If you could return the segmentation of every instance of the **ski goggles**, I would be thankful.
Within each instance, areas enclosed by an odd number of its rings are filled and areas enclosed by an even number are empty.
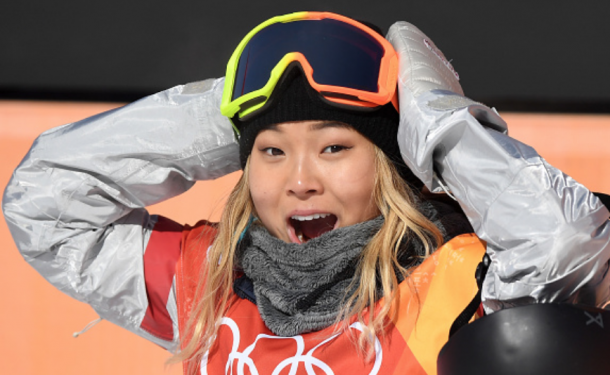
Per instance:
[[[287,70],[297,66],[301,69],[310,84],[328,103],[359,109],[370,109],[392,102],[397,109],[396,93],[398,66],[398,57],[392,45],[383,37],[365,25],[346,17],[327,12],[299,12],[272,18],[253,29],[239,44],[228,63],[220,113],[230,118],[237,115],[240,120],[246,120],[253,117],[271,103],[274,90]]]

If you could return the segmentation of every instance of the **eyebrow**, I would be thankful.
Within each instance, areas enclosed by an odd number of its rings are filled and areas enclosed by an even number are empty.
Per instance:
[[[317,122],[310,125],[310,130],[319,130],[327,128],[341,128],[354,129],[349,124],[338,121],[322,121]],[[278,127],[281,123],[279,124],[272,124],[264,126],[261,130],[269,130],[279,132],[281,131]]]
[[[336,121],[323,121],[325,122],[320,122],[310,125],[310,129],[313,130],[320,130],[326,128],[344,128],[353,129],[351,125],[342,122]]]

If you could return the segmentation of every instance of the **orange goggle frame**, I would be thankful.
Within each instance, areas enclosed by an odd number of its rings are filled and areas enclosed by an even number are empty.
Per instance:
[[[397,109],[396,93],[398,66],[398,57],[391,44],[379,34],[363,24],[343,16],[327,12],[300,12],[272,18],[253,29],[240,43],[229,60],[221,106],[221,113],[230,118],[237,115],[241,121],[253,117],[268,104],[275,88],[289,66],[298,63],[310,85],[329,103],[363,109],[374,108],[392,102]]]

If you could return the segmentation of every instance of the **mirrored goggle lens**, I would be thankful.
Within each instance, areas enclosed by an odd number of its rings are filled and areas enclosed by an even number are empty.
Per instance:
[[[250,41],[240,56],[232,98],[234,100],[244,95],[264,87],[270,77],[270,72],[287,53],[298,52],[304,55],[313,69],[313,79],[316,83],[373,92],[378,92],[379,71],[384,49],[375,38],[357,27],[332,19],[304,20],[273,24],[258,32]]]

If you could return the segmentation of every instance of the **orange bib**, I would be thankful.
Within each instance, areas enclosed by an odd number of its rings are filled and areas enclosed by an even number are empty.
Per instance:
[[[200,363],[201,374],[301,374],[305,375],[324,374],[436,374],[436,359],[441,348],[447,341],[450,327],[454,320],[472,299],[478,290],[474,276],[476,267],[482,258],[485,251],[484,243],[473,234],[466,234],[453,238],[412,271],[411,275],[399,285],[399,295],[392,305],[394,319],[390,322],[386,336],[376,338],[375,354],[366,360],[359,352],[353,341],[354,336],[346,332],[336,333],[333,326],[317,332],[307,333],[291,337],[277,337],[266,327],[258,312],[257,306],[247,300],[232,295],[231,306],[223,320],[216,339],[218,344]],[[182,252],[177,265],[176,280],[180,335],[186,337],[185,327],[188,319],[201,270],[206,261],[207,251],[217,230],[210,223],[200,222],[193,228],[187,227],[183,233]],[[351,323],[349,330],[357,334],[361,331],[359,323]]]

